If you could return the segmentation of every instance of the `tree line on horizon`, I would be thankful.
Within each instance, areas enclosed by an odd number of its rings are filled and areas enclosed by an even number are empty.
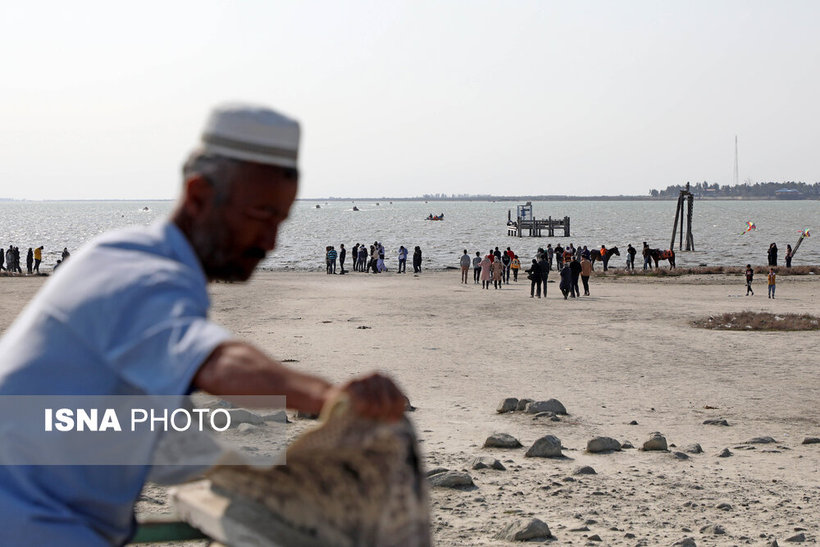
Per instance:
[[[820,182],[809,184],[802,182],[759,182],[752,184],[748,182],[735,185],[721,185],[717,183],[711,184],[705,181],[689,185],[689,191],[697,197],[722,197],[775,198],[777,191],[785,189],[799,191],[805,198],[820,197]],[[677,198],[681,190],[686,190],[686,185],[671,185],[662,190],[651,189],[648,194],[653,198]]]

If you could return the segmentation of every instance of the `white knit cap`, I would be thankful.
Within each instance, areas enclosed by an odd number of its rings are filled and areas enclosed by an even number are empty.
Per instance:
[[[207,121],[201,137],[202,151],[234,159],[291,168],[298,168],[298,153],[300,134],[300,127],[297,121],[263,106],[238,103],[228,103],[217,106],[213,109]]]

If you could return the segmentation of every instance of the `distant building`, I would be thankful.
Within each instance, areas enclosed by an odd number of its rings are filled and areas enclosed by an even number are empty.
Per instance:
[[[804,199],[804,195],[799,191],[795,189],[788,189],[784,188],[776,191],[774,196],[778,199],[788,199],[786,200]]]

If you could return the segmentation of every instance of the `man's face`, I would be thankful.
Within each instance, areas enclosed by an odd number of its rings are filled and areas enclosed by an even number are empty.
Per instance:
[[[211,279],[242,281],[249,279],[257,265],[275,246],[279,226],[287,217],[297,194],[298,182],[294,179],[286,178],[283,170],[276,167],[246,163],[238,169],[225,197],[204,210],[196,233],[194,246],[197,250],[207,277]]]

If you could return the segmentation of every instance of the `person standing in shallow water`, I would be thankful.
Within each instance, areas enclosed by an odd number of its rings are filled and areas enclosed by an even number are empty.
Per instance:
[[[413,267],[416,274],[421,272],[422,256],[422,252],[419,246],[415,246],[413,257]]]

